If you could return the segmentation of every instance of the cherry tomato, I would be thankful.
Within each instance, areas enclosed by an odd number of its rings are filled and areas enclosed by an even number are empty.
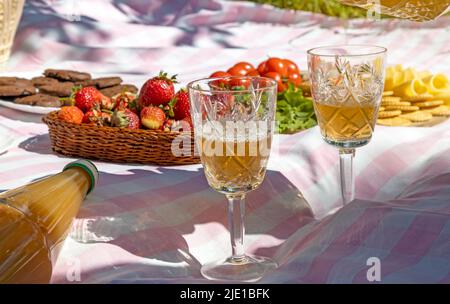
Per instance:
[[[253,65],[247,62],[239,62],[233,66],[236,67],[242,68],[248,71],[254,70],[255,69]]]
[[[267,72],[266,69],[266,61],[261,62],[258,66],[257,69],[257,70],[261,76],[262,75],[265,74]]]
[[[277,83],[278,88],[278,92],[280,92],[284,91],[285,87],[282,81],[282,78],[280,74],[276,72],[269,72],[267,73],[262,76],[269,78],[270,78],[276,81]]]
[[[253,69],[254,70],[250,70],[247,74],[246,76],[260,76],[260,74],[257,70]]]
[[[266,70],[269,72],[275,72],[279,73],[281,77],[287,77],[288,75],[288,73],[287,68],[282,59],[274,57],[271,58],[266,61]]]
[[[290,73],[288,78],[288,82],[289,82],[295,85],[295,86],[299,86],[302,82],[302,78],[300,74],[298,73]]]
[[[288,59],[284,59],[284,64],[287,68],[288,75],[290,75],[292,73],[299,73],[299,70],[297,64],[292,61]]]
[[[234,66],[228,70],[226,71],[233,76],[245,76],[247,74],[248,70],[242,67],[236,66]]]
[[[222,88],[227,87],[229,84],[229,80],[225,79],[219,79],[221,80],[216,80],[211,82],[211,86],[216,88],[217,90],[217,87]],[[217,71],[212,74],[211,74],[209,78],[228,77],[229,77],[232,75],[228,73],[223,71]]]
[[[227,77],[232,76],[232,75],[226,72],[222,71],[217,71],[215,72],[208,77],[210,78],[223,77]]]
[[[240,87],[247,88],[250,86],[250,82],[251,82],[249,78],[233,77],[232,77],[229,82],[229,84],[231,88]]]

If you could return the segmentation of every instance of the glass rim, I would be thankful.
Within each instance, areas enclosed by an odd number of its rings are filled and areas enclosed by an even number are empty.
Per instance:
[[[382,54],[387,52],[387,48],[382,46],[377,45],[363,44],[341,44],[337,45],[332,45],[316,47],[311,49],[307,50],[308,55],[324,57],[337,57],[335,56],[344,57],[356,57],[369,56]],[[359,54],[350,54],[346,55],[334,54],[319,54],[314,52],[327,49],[338,48],[347,48],[350,47],[358,47],[373,48],[378,50],[371,52],[363,52]]]
[[[259,76],[223,76],[221,77],[203,78],[192,81],[187,84],[188,90],[191,90],[201,92],[227,93],[247,93],[263,91],[269,89],[276,88],[277,82],[271,78]],[[272,84],[261,88],[248,89],[236,90],[227,89],[227,90],[214,91],[210,89],[206,89],[198,88],[194,87],[195,84],[207,81],[223,80],[224,79],[257,79],[267,81]]]

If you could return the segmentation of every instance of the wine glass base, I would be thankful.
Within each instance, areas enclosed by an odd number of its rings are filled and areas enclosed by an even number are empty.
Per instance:
[[[238,259],[230,257],[224,260],[219,261],[204,265],[201,269],[201,272],[204,277],[211,280],[232,281],[251,282],[255,282],[262,278],[266,273],[277,268],[277,263],[271,259],[264,257],[249,255],[247,255]]]

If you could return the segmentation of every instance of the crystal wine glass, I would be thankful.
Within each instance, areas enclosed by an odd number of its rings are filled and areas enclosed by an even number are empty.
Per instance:
[[[253,282],[259,280],[267,271],[276,267],[276,263],[268,258],[244,254],[244,219],[245,197],[248,192],[257,189],[264,179],[269,156],[274,128],[274,120],[277,86],[275,81],[261,77],[223,77],[197,80],[188,84],[196,144],[199,152],[206,177],[210,187],[226,196],[228,200],[228,216],[231,241],[232,255],[224,260],[205,265],[200,269],[203,276],[210,279]]]
[[[328,143],[339,149],[340,161],[341,192],[344,205],[353,200],[355,190],[353,168],[353,160],[356,148],[366,145],[370,140],[373,133],[384,86],[384,74],[387,48],[377,46],[361,45],[344,45],[340,46],[320,47],[308,51],[308,63],[314,107],[323,139]]]

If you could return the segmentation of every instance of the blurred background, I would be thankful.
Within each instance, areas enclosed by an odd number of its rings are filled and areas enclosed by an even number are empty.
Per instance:
[[[162,69],[179,74],[182,81],[209,75],[212,71],[228,68],[232,63],[243,60],[257,63],[271,55],[294,59],[301,68],[306,69],[306,50],[315,46],[344,43],[366,43],[379,44],[389,48],[389,64],[396,64],[414,57],[414,62],[402,62],[420,69],[431,69],[444,72],[450,64],[449,16],[444,16],[433,22],[420,23],[384,17],[379,20],[368,20],[363,9],[345,6],[334,0],[263,0],[243,1],[221,0],[64,0],[29,0],[24,3],[23,13],[12,46],[12,55],[3,67],[4,72],[40,70],[44,67],[64,67],[78,69],[87,69],[95,73],[118,73],[132,75],[145,75],[155,73]],[[8,0],[20,5],[21,0]]]

